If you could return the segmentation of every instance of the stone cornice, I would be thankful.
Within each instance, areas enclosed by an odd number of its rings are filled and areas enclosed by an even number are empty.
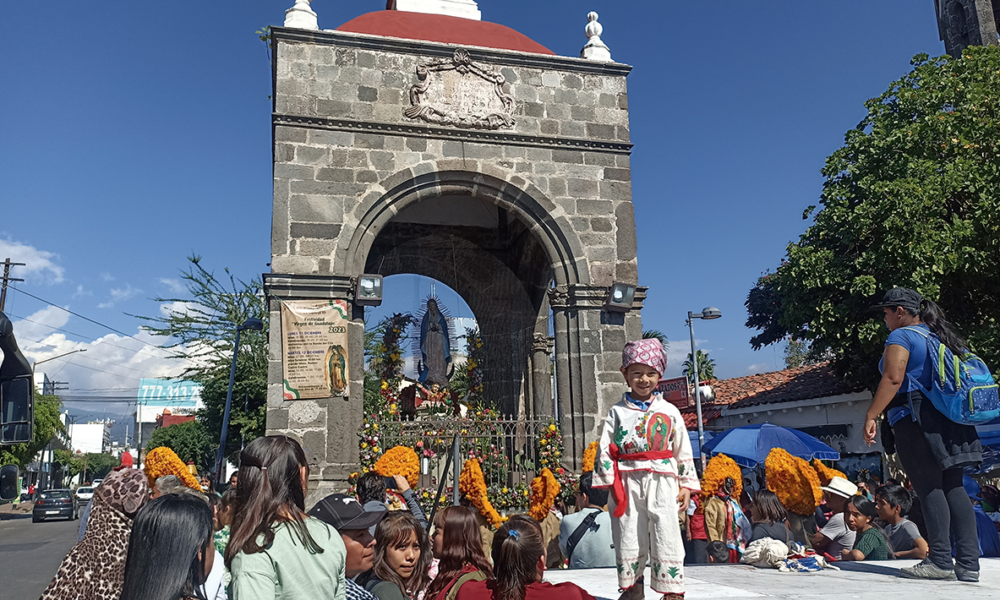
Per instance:
[[[297,42],[395,52],[430,57],[451,57],[454,53],[456,45],[328,30],[318,31],[277,27],[271,27],[272,53],[279,42]],[[627,76],[633,67],[620,63],[591,61],[583,59],[462,45],[469,51],[473,60],[490,62],[495,64],[559,70],[602,75]]]
[[[277,273],[263,273],[264,289],[266,296],[273,297],[283,300],[314,299],[352,299],[354,291],[353,278],[343,276],[304,275]]]
[[[559,285],[548,291],[549,301],[553,310],[571,310],[575,309],[602,310],[608,297],[609,286],[597,286],[578,284],[571,285]],[[632,310],[641,310],[649,287],[637,287],[633,300]]]
[[[290,115],[274,113],[272,117],[273,126],[291,126],[330,130],[445,139],[451,139],[475,142],[492,143],[550,148],[629,154],[634,144],[581,138],[570,138],[520,134],[502,131],[493,131],[422,126],[420,125],[362,122],[351,120]]]

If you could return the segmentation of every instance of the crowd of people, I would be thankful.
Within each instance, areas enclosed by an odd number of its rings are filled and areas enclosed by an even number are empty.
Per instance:
[[[982,456],[978,440],[961,426],[939,424],[918,388],[902,390],[901,374],[923,360],[914,341],[891,336],[886,347],[886,377],[872,402],[873,411],[889,410],[887,438],[897,431],[895,450],[910,476],[905,487],[891,481],[872,490],[835,475],[822,488],[823,500],[810,519],[794,518],[773,489],[753,488],[737,469],[731,476],[699,475],[681,414],[655,390],[667,362],[661,342],[650,338],[626,344],[621,371],[630,389],[609,411],[592,470],[581,475],[572,511],[552,509],[542,522],[525,515],[508,516],[495,533],[469,504],[446,507],[427,518],[405,477],[366,473],[358,480],[354,495],[333,494],[307,508],[309,466],[299,442],[281,435],[261,437],[246,445],[225,494],[217,494],[208,478],[196,480],[183,471],[156,476],[133,469],[117,469],[98,486],[82,522],[80,540],[63,562],[41,599],[154,600],[284,600],[316,598],[339,600],[570,600],[594,600],[573,582],[554,585],[542,581],[545,568],[616,568],[622,600],[642,600],[648,559],[652,589],[668,600],[680,600],[684,594],[684,564],[740,562],[755,545],[777,543],[838,561],[920,559],[902,573],[913,578],[978,580],[979,556],[1000,556],[1000,540],[992,513],[1000,506],[1000,490],[963,479],[962,467]],[[935,305],[894,290],[883,304],[890,330],[922,325],[959,347]],[[403,499],[401,510],[388,510],[387,490],[391,488]],[[873,424],[865,423],[865,436],[874,435]],[[909,343],[910,359],[897,349]]]

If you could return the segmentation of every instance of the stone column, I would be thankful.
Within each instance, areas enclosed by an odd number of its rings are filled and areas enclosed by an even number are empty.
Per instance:
[[[531,349],[532,390],[532,419],[543,419],[554,415],[554,410],[551,381],[551,355],[554,345],[554,339],[545,334],[535,332]]]

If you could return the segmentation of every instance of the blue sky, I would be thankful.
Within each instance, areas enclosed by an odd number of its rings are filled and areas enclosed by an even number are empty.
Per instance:
[[[0,15],[8,26],[0,65],[5,91],[0,96],[0,261],[8,255],[30,265],[15,271],[24,290],[126,333],[138,334],[138,322],[125,313],[156,315],[162,309],[151,297],[172,295],[187,255],[197,252],[209,267],[249,279],[268,269],[271,202],[270,72],[265,49],[253,31],[267,24],[280,24],[291,1],[190,2],[3,2]],[[931,0],[712,2],[479,0],[484,19],[511,26],[560,54],[576,56],[585,41],[586,12],[597,10],[614,58],[635,67],[628,79],[631,116],[633,197],[638,225],[640,283],[651,287],[643,317],[644,327],[662,329],[672,342],[673,372],[687,351],[686,312],[715,304],[725,313],[722,320],[696,323],[698,344],[717,360],[717,376],[729,377],[782,368],[782,348],[751,351],[743,301],[757,276],[778,264],[788,243],[804,231],[803,208],[818,201],[823,161],[864,114],[862,103],[907,71],[914,53],[942,54]],[[89,352],[46,364],[44,370],[69,383],[70,396],[114,388],[134,388],[141,376],[170,375],[179,368],[151,346],[157,340],[126,338],[13,291],[8,297],[7,311],[23,319],[16,330],[35,361],[85,346]],[[342,2],[314,1],[321,28],[334,28],[360,14],[385,7],[379,0]],[[430,283],[396,276],[387,281],[385,311],[416,309]],[[70,402],[71,410],[102,410],[99,403]],[[469,317],[468,310],[450,301],[452,312]]]

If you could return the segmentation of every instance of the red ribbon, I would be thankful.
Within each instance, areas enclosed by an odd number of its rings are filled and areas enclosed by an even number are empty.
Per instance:
[[[609,453],[614,465],[614,481],[612,490],[616,503],[616,507],[613,515],[621,519],[627,509],[628,501],[625,491],[624,484],[619,471],[619,461],[649,461],[673,458],[673,454],[672,450],[652,451],[628,454],[622,454],[616,444],[611,443],[609,449]]]

